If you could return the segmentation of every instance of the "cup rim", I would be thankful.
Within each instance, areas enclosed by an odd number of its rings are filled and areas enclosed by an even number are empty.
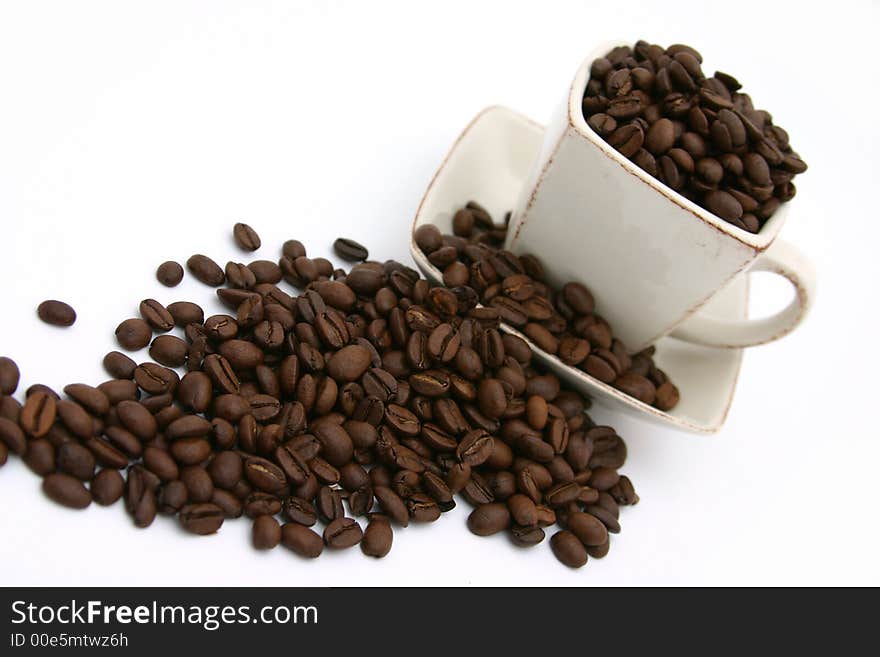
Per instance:
[[[598,45],[590,52],[577,71],[570,87],[568,106],[568,124],[576,134],[591,144],[626,171],[699,220],[713,227],[721,233],[758,251],[762,251],[769,247],[778,235],[788,213],[788,202],[782,203],[776,211],[757,234],[751,233],[724,220],[708,210],[691,201],[658,179],[650,175],[639,166],[622,155],[590,128],[583,115],[582,104],[592,62],[597,58],[603,56],[614,47],[625,45],[632,47],[632,43],[624,39],[606,41]]]

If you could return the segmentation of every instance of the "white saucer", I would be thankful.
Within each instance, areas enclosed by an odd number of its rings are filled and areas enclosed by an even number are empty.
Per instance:
[[[450,233],[452,214],[470,200],[478,201],[499,221],[516,204],[518,196],[541,146],[544,127],[509,109],[495,106],[485,109],[468,125],[456,141],[432,180],[422,200],[413,223],[413,231],[422,224],[435,224],[443,233]],[[742,359],[742,350],[708,348],[664,337],[657,343],[655,361],[670,377],[680,390],[680,403],[671,412],[664,412],[636,400],[574,368],[568,367],[554,356],[542,351],[529,341],[537,359],[568,383],[593,399],[597,404],[659,423],[698,433],[715,433],[724,424],[733,397]],[[744,319],[748,312],[748,277],[739,277],[705,306],[705,313],[721,319]],[[427,278],[436,283],[441,282],[441,272],[433,267],[411,238],[410,249],[416,264]],[[528,340],[524,335],[505,325],[504,330]]]

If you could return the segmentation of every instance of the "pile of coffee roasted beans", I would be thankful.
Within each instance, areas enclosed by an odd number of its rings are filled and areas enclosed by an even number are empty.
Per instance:
[[[444,285],[456,296],[458,302],[472,307],[479,302],[484,308],[476,311],[496,313],[501,322],[522,332],[540,349],[635,398],[664,411],[671,410],[679,401],[679,390],[653,362],[653,346],[631,357],[622,342],[614,337],[609,323],[596,313],[593,296],[582,283],[569,282],[556,291],[544,282],[544,269],[539,259],[532,255],[517,256],[502,248],[506,233],[506,224],[497,225],[483,207],[472,201],[455,213],[452,224],[454,235],[443,235],[434,225],[423,225],[416,231],[415,240],[430,262],[442,272]]]
[[[12,451],[43,479],[43,492],[57,503],[77,509],[122,501],[138,527],[149,527],[158,514],[176,516],[183,529],[200,535],[216,532],[226,520],[246,516],[252,519],[252,542],[260,550],[283,545],[304,558],[358,545],[367,556],[383,557],[391,550],[394,526],[432,522],[454,507],[456,494],[475,507],[467,522],[472,532],[482,536],[503,532],[519,547],[542,543],[546,529],[561,524],[549,543],[561,562],[574,568],[609,552],[609,533],[619,532],[619,506],[638,502],[630,479],[618,473],[627,456],[625,443],[611,427],[595,425],[586,412],[589,402],[534,365],[528,343],[499,331],[499,307],[477,307],[478,292],[460,280],[453,288],[431,287],[413,270],[397,262],[361,262],[345,273],[323,258],[309,258],[300,241],[286,241],[280,260],[220,265],[202,254],[188,260],[189,273],[216,289],[229,313],[205,317],[201,306],[184,300],[166,305],[150,298],[140,302],[139,316],[120,322],[116,338],[124,351],[148,347],[152,360],[139,364],[120,351],[108,352],[103,363],[111,379],[95,386],[75,382],[58,393],[43,384],[29,387],[23,405],[13,397],[19,385],[19,368],[8,358],[0,359],[0,466]],[[249,252],[261,245],[253,228],[236,226],[234,239]],[[184,269],[165,262],[156,275],[166,285],[179,283]],[[367,254],[352,240],[340,240],[335,250],[350,260]],[[285,283],[300,289],[300,294],[283,291]]]
[[[708,78],[701,69],[702,57],[693,47],[677,44],[666,48],[640,40],[633,47],[619,46],[593,62],[583,101],[583,114],[590,127],[624,156],[679,193],[733,225],[756,234],[779,206],[795,196],[794,176],[808,169],[803,160],[792,150],[786,130],[774,125],[770,113],[754,108],[750,97],[740,91],[741,85],[733,76],[719,72]]]

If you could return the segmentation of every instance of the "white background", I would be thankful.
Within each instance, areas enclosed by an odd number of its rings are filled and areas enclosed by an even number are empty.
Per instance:
[[[576,572],[558,565],[546,544],[531,551],[516,550],[502,537],[478,539],[465,530],[465,504],[432,526],[396,532],[393,552],[383,561],[365,559],[357,549],[306,563],[282,548],[265,555],[250,549],[248,521],[229,522],[212,538],[185,536],[169,518],[159,518],[149,530],[136,530],[120,505],[72,513],[44,499],[37,478],[14,458],[0,472],[0,555],[2,584],[217,585],[393,585],[880,584],[877,473],[880,445],[877,427],[877,170],[876,3],[742,3],[713,10],[714,3],[404,2],[175,2],[3,2],[0,7],[0,275],[3,287],[0,350],[23,367],[22,388],[39,381],[59,388],[71,381],[101,382],[100,357],[113,346],[113,329],[143,298],[208,300],[211,291],[191,281],[167,291],[152,276],[157,263],[204,251],[220,261],[245,258],[231,243],[230,225],[243,218],[258,229],[266,246],[256,255],[275,259],[281,241],[296,236],[316,255],[328,255],[333,237],[346,234],[369,245],[375,258],[407,258],[407,230],[421,194],[456,134],[485,105],[501,103],[543,121],[559,101],[581,59],[597,42],[615,38],[690,43],[702,51],[707,63],[737,75],[760,107],[769,108],[809,164],[783,234],[815,259],[821,281],[815,312],[795,335],[747,353],[729,423],[716,437],[696,437],[597,412],[594,417],[617,426],[631,448],[627,468],[643,501],[622,514],[623,533],[613,539],[611,555]],[[42,298],[66,298],[80,313],[72,331],[39,324],[33,310]],[[785,301],[786,288],[761,279],[754,283],[754,311],[767,312]]]

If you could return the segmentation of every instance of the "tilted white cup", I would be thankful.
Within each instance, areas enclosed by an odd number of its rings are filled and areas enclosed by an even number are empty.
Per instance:
[[[547,126],[543,146],[509,224],[506,247],[516,253],[533,253],[543,260],[552,284],[578,280],[588,286],[596,299],[597,311],[609,322],[618,338],[634,352],[667,335],[708,346],[738,348],[766,343],[788,334],[803,320],[815,295],[815,273],[809,261],[793,246],[776,239],[788,213],[789,203],[783,204],[756,235],[723,220],[680,195],[621,155],[588,126],[582,112],[582,101],[592,61],[618,44],[605,44],[589,56],[577,72],[563,107]],[[700,313],[701,307],[735,278],[750,271],[771,271],[789,279],[797,293],[787,307],[771,317],[737,321],[720,321]]]

